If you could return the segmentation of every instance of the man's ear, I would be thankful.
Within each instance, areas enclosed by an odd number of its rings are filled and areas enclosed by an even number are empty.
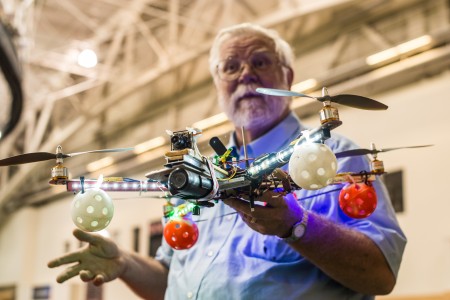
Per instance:
[[[286,72],[285,70],[286,76],[285,74],[288,86],[289,87],[291,87],[293,82],[294,76],[294,72],[292,68],[290,67],[286,67]]]
[[[212,76],[213,82],[216,88],[218,88],[219,84],[219,80],[220,80],[216,74],[215,74]]]

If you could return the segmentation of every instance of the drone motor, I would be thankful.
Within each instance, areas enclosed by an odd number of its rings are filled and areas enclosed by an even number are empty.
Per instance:
[[[63,182],[67,180],[68,180],[68,169],[62,165],[63,163],[63,157],[62,146],[58,145],[56,149],[56,161],[57,165],[52,168],[51,171],[51,181],[54,182]]]
[[[322,90],[322,97],[327,99],[323,101],[323,108],[319,111],[321,125],[327,123],[331,121],[340,121],[339,116],[338,109],[332,106],[331,105],[331,98],[328,93],[328,90],[324,87]]]
[[[65,167],[60,163],[59,163],[51,169],[51,182],[60,183],[58,182],[62,181],[68,180],[68,169]]]

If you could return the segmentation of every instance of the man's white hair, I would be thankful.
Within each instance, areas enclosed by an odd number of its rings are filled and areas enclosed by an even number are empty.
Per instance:
[[[292,49],[286,41],[280,37],[277,31],[265,28],[261,26],[249,23],[241,23],[243,24],[234,25],[223,29],[217,34],[210,50],[209,63],[210,72],[214,77],[216,74],[216,69],[219,62],[219,51],[223,42],[230,38],[244,34],[258,34],[266,37],[273,41],[275,45],[275,50],[281,62],[286,66],[293,68],[294,56]]]

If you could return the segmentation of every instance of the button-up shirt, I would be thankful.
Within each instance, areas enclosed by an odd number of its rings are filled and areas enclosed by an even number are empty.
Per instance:
[[[318,299],[374,299],[373,296],[359,294],[343,286],[329,277],[286,243],[275,236],[264,235],[250,229],[233,209],[219,201],[213,208],[201,208],[201,214],[194,217],[199,229],[199,237],[197,242],[192,248],[185,250],[173,250],[164,241],[157,254],[157,258],[169,268],[168,286],[166,292],[166,299]],[[406,239],[398,223],[384,185],[378,179],[373,183],[376,190],[378,203],[375,212],[366,219],[353,219],[345,215],[339,207],[339,186],[334,185],[313,191],[302,190],[296,191],[296,195],[304,208],[326,217],[334,222],[341,223],[370,237],[381,250],[394,274],[397,275]],[[284,148],[305,129],[295,115],[292,113],[268,133],[247,145],[247,154],[249,158],[255,158],[265,153],[276,152]],[[338,172],[358,172],[370,169],[368,158],[363,156],[338,159]],[[332,137],[325,142],[335,153],[359,147],[349,140],[332,132]],[[229,146],[235,146],[235,141],[232,136]],[[241,159],[244,157],[243,147],[239,150]]]

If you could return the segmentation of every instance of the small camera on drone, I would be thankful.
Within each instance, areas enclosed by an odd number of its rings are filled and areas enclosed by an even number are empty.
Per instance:
[[[192,132],[187,130],[185,130],[181,131],[173,132],[171,136],[171,151],[175,151],[187,149],[193,149],[194,141]]]

